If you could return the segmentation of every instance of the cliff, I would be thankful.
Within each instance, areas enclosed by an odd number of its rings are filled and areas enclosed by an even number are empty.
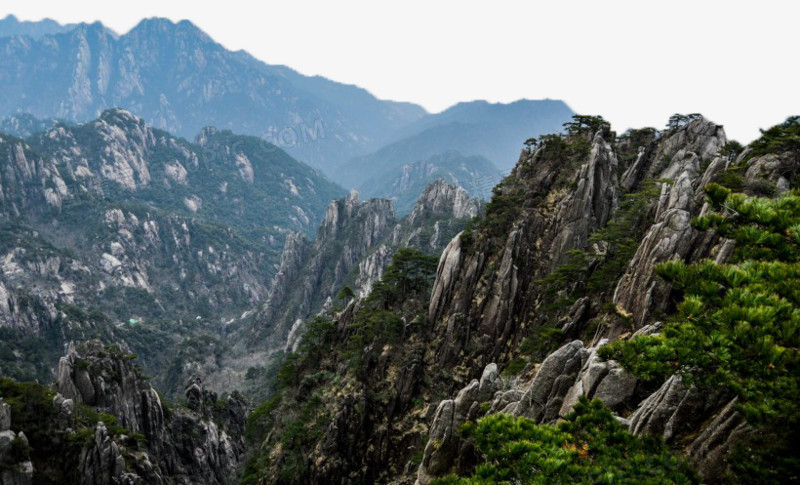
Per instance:
[[[565,419],[582,397],[600,399],[635,436],[656,435],[692,463],[704,482],[719,483],[731,472],[731,456],[756,437],[729,390],[684,383],[677,375],[662,381],[638,379],[620,363],[609,359],[603,349],[611,343],[659,335],[665,318],[676,313],[675,293],[656,271],[659,261],[680,260],[689,264],[706,260],[726,262],[734,250],[732,241],[693,226],[692,219],[711,210],[703,190],[711,183],[721,183],[753,195],[782,195],[792,186],[795,159],[786,151],[732,151],[721,126],[695,115],[660,133],[653,129],[633,130],[618,137],[602,119],[577,120],[566,136],[547,136],[522,154],[515,169],[497,188],[482,217],[451,240],[441,256],[430,287],[399,299],[383,289],[316,324],[279,371],[279,394],[258,417],[268,433],[252,469],[268,483],[395,482],[427,484],[450,473],[469,474],[480,460],[473,443],[459,433],[462,424],[499,413],[523,417],[534,423],[549,424]],[[279,419],[290,415],[293,428]]]
[[[243,430],[248,408],[242,397],[235,393],[222,399],[204,389],[197,379],[190,381],[186,389],[186,408],[169,404],[151,387],[134,362],[135,355],[126,353],[117,345],[105,346],[96,340],[70,348],[69,353],[60,359],[54,392],[35,384],[17,384],[4,379],[2,393],[13,405],[0,404],[6,435],[11,438],[11,452],[30,460],[4,468],[3,483],[74,483],[78,484],[145,483],[225,484],[234,482],[237,463],[243,451]],[[10,428],[18,430],[16,438]]]

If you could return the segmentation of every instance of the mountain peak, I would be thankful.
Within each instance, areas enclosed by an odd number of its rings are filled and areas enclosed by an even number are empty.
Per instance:
[[[448,215],[458,219],[475,217],[480,212],[480,201],[476,198],[471,198],[466,190],[454,183],[449,183],[443,179],[438,179],[426,187],[416,203],[409,217],[409,222],[412,224],[425,213],[430,213],[436,215]]]
[[[19,35],[26,36],[36,39],[46,35],[64,32],[74,28],[76,24],[67,24],[63,25],[51,19],[47,18],[37,21],[20,20],[17,16],[10,14],[0,20],[0,37],[17,36]]]
[[[141,20],[127,35],[139,33],[155,34],[159,33],[164,34],[187,34],[198,38],[205,42],[214,43],[213,39],[201,29],[190,21],[185,19],[175,22],[170,19],[162,17],[151,17]]]
[[[144,121],[126,109],[120,108],[112,108],[103,111],[98,119],[114,124],[127,124],[132,123],[139,124],[143,124]]]

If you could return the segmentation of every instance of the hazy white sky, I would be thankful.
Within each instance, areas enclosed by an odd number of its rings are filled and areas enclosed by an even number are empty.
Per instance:
[[[800,4],[797,0],[720,1],[702,0],[645,1],[464,1],[407,0],[392,3],[373,0],[309,1],[283,0],[278,2],[229,0],[213,2],[153,0],[113,1],[5,0],[0,8],[0,16],[12,13],[27,21],[49,17],[62,22],[99,21],[123,34],[144,17],[160,16],[176,20],[189,19],[230,50],[244,49],[267,63],[287,65],[305,74],[319,74],[337,81],[356,84],[382,98],[416,102],[435,113],[457,102],[478,99],[506,102],[520,99],[563,98],[578,113],[604,115],[619,132],[629,127],[663,126],[672,113],[700,112],[726,127],[728,135],[745,143],[758,136],[758,130],[783,121],[787,116],[800,113],[798,27]]]

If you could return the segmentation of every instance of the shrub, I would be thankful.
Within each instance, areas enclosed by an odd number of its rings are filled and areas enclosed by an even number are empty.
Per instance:
[[[637,437],[629,433],[598,400],[591,401],[583,397],[563,422],[557,425],[539,425],[530,419],[503,414],[490,415],[474,423],[465,424],[461,431],[465,438],[473,443],[483,459],[469,478],[451,476],[435,481],[436,485],[508,484],[533,484],[537,485],[623,483],[688,484],[696,482],[695,477],[685,462],[671,454],[663,443],[654,437]]]
[[[714,229],[719,235],[736,240],[736,249],[730,264],[719,264],[710,260],[689,264],[679,261],[672,261],[658,266],[656,271],[683,295],[676,317],[665,328],[662,334],[615,342],[601,350],[601,356],[618,360],[628,369],[644,380],[660,380],[674,374],[681,375],[689,383],[721,389],[738,398],[739,408],[750,424],[776,436],[775,443],[794,441],[800,417],[797,405],[800,400],[800,247],[800,194],[794,192],[778,199],[769,199],[733,194],[726,188],[712,184],[706,190],[711,205],[717,210],[693,222],[698,229]],[[800,461],[795,458],[790,464],[795,474],[800,470]],[[761,482],[765,476],[758,475],[749,478]]]

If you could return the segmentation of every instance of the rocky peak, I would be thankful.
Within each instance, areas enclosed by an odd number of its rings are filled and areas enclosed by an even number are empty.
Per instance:
[[[697,239],[699,235],[691,226],[691,219],[702,208],[703,186],[709,182],[715,173],[724,167],[724,159],[717,157],[718,150],[727,142],[723,127],[702,118],[666,134],[655,143],[652,159],[641,159],[636,162],[648,166],[635,169],[644,172],[649,172],[658,179],[670,179],[671,183],[660,183],[661,193],[657,205],[654,225],[650,227],[628,266],[627,271],[619,281],[614,294],[614,303],[625,312],[631,314],[638,327],[643,326],[652,313],[664,309],[668,301],[669,287],[655,275],[655,266],[668,260],[685,258],[698,243]],[[701,166],[707,166],[706,173],[701,173]]]
[[[583,245],[592,233],[607,222],[618,201],[617,156],[607,138],[607,133],[599,130],[593,138],[588,162],[580,167],[576,176],[576,185],[573,193],[563,198],[558,205],[558,212],[552,224],[555,235],[550,246],[549,257],[552,262],[550,268],[553,269],[565,260],[569,250]]]
[[[420,196],[408,218],[408,223],[413,225],[418,218],[427,213],[439,216],[448,216],[458,219],[475,217],[480,211],[480,202],[476,199],[470,197],[467,191],[455,184],[447,184],[444,180],[440,179],[427,186]]]
[[[134,432],[158,435],[163,433],[164,420],[162,404],[158,395],[141,375],[131,359],[135,357],[118,346],[105,346],[99,341],[91,341],[79,346],[71,346],[67,355],[59,360],[55,389],[65,398],[97,408],[118,417],[120,424]]]
[[[317,240],[326,241],[333,241],[338,237],[350,237],[341,233],[346,230],[350,231],[357,230],[360,236],[363,247],[371,247],[381,236],[384,230],[394,223],[394,212],[391,201],[383,199],[371,199],[363,203],[359,203],[359,193],[353,189],[350,194],[343,199],[332,201],[329,205],[317,235]]]
[[[176,37],[187,40],[191,40],[202,43],[215,44],[209,36],[190,21],[185,19],[176,23],[169,19],[158,17],[142,19],[127,35],[133,38],[139,38],[171,40]]]

